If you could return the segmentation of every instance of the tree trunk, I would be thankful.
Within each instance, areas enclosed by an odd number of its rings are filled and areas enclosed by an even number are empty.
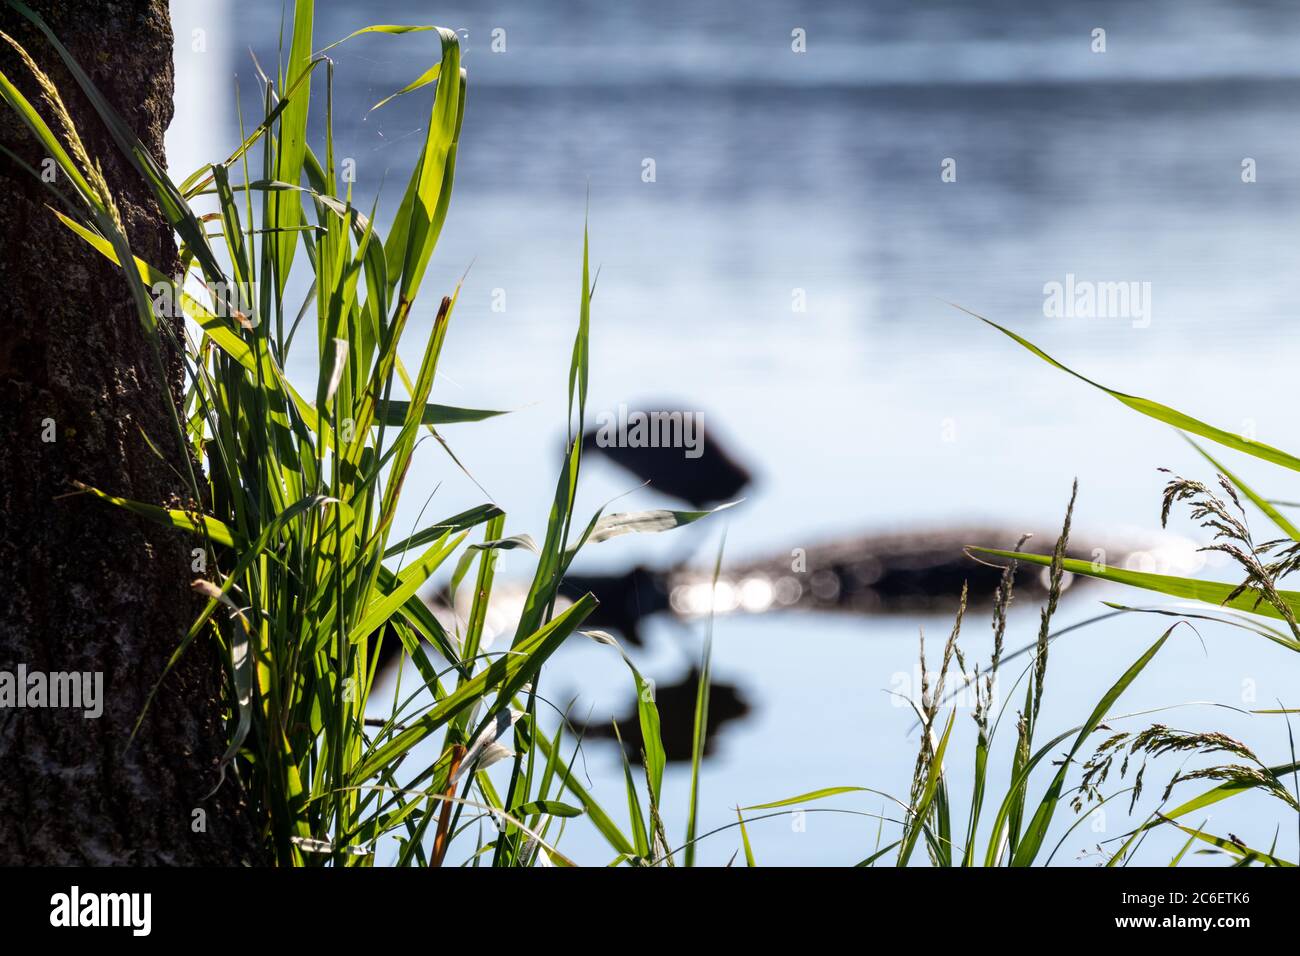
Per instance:
[[[0,864],[232,864],[263,861],[236,782],[230,778],[210,800],[223,743],[221,660],[206,639],[197,640],[162,685],[134,743],[127,741],[149,693],[194,616],[190,539],[72,490],[76,480],[117,495],[175,507],[185,500],[184,458],[165,404],[180,396],[180,363],[173,353],[164,377],[144,337],[122,273],[58,223],[45,205],[56,202],[40,181],[0,154],[0,565],[0,682],[25,666],[30,688],[36,672],[102,673],[102,715],[95,720],[72,708],[21,706],[0,694],[0,824]],[[172,31],[166,0],[28,0],[158,159],[173,111]],[[57,86],[91,157],[99,161],[137,255],[170,274],[178,267],[173,232],[52,48],[29,22],[0,0],[0,28],[21,43]],[[0,143],[39,171],[45,155],[12,111],[0,103]],[[0,44],[0,68],[56,129],[60,129],[28,70],[7,44]]]

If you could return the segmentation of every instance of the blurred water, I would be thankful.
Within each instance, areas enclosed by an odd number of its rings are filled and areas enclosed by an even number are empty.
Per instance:
[[[438,401],[520,411],[486,424],[445,430],[475,477],[509,513],[511,533],[543,529],[562,440],[568,352],[576,322],[583,216],[590,210],[593,262],[601,268],[592,327],[592,410],[674,401],[699,411],[760,473],[758,487],[728,519],[728,554],[753,557],[856,531],[992,521],[1014,531],[1059,521],[1073,476],[1080,477],[1079,534],[1157,524],[1161,466],[1206,474],[1177,436],[1049,368],[945,303],[954,301],[1012,326],[1092,377],[1287,448],[1300,446],[1300,428],[1291,412],[1300,192],[1295,132],[1300,113],[1300,19],[1288,3],[1102,2],[1066,12],[1028,2],[724,3],[417,3],[318,3],[318,46],[369,23],[437,23],[467,31],[469,95],[452,211],[428,278],[423,322],[472,262],[440,371]],[[727,726],[705,773],[701,812],[706,829],[735,819],[729,808],[841,783],[906,793],[914,752],[909,715],[879,691],[912,670],[918,625],[938,644],[949,622],[775,616],[718,620],[715,668],[758,705],[752,720]],[[361,38],[334,50],[337,154],[357,160],[357,205],[395,207],[427,121],[427,89],[368,113],[375,102],[419,76],[437,54],[427,35]],[[179,107],[169,146],[173,165],[188,170],[238,142],[226,76],[239,72],[246,105],[256,101],[247,46],[272,70],[281,11],[273,4],[226,0],[208,6],[177,3]],[[1201,698],[1249,708],[1291,703],[1285,653],[1239,631],[1204,627],[1205,649],[1187,632],[1125,698],[1127,711]],[[1161,620],[1141,616],[1081,631],[1054,649],[1043,727],[1068,728],[1160,631]],[[856,862],[874,847],[875,821],[828,814],[754,825],[760,863]],[[603,716],[625,705],[629,679],[615,654],[595,646],[567,648],[548,669],[543,690]],[[1086,280],[1151,282],[1151,321],[1044,318],[1044,285],[1070,274]],[[484,496],[428,443],[401,519],[409,524],[436,487],[428,515],[454,513]],[[590,552],[588,568],[713,552],[721,524],[690,535],[618,540]],[[1268,759],[1289,760],[1278,718],[1246,718],[1224,710],[1184,710],[1161,718],[1184,729],[1222,728],[1257,744]],[[699,636],[661,623],[639,661],[662,684],[679,678],[699,652]],[[1267,847],[1276,813],[1249,799],[1216,811],[1211,826]],[[591,747],[585,765],[609,809],[622,820],[621,771],[609,747]],[[579,500],[584,514],[635,482],[593,462]],[[1101,833],[1088,820],[1073,833],[1058,863],[1127,827],[1117,800]],[[608,860],[598,837],[579,820],[561,844],[584,863]],[[669,769],[667,823],[674,839],[684,831],[685,772]],[[1095,589],[1061,607],[1062,623],[1095,614],[1100,597],[1136,598]],[[738,845],[734,830],[705,841],[701,860],[726,863]],[[1240,469],[1272,496],[1296,494],[1249,460]],[[1013,645],[1032,640],[1035,611],[1025,606],[1013,618]],[[986,654],[984,621],[969,622],[969,652]],[[527,577],[528,561],[506,554],[501,575]],[[619,506],[654,507],[664,500],[639,490]],[[215,131],[206,118],[225,98],[229,124]],[[838,806],[877,812],[877,799],[844,798]],[[1106,29],[1107,52],[1090,52],[1093,28]],[[1242,183],[1241,162],[1255,159],[1259,181]],[[806,30],[807,53],[790,51],[794,28]],[[944,159],[956,159],[957,182],[940,181]],[[494,28],[506,30],[506,52],[490,52]],[[792,312],[794,289],[805,291],[807,312]],[[642,182],[644,159],[655,160],[656,182]],[[496,289],[505,290],[506,312],[491,310]],[[1294,852],[1294,834],[1282,833],[1278,852]]]

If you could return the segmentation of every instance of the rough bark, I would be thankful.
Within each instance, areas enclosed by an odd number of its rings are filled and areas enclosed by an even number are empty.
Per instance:
[[[136,739],[128,748],[128,736],[169,656],[193,618],[191,540],[83,495],[68,496],[74,479],[124,497],[173,506],[182,501],[184,461],[165,403],[178,395],[180,366],[173,354],[162,374],[134,314],[123,275],[52,218],[42,184],[0,155],[0,541],[0,671],[102,672],[104,712],[98,720],[67,709],[0,708],[0,864],[231,864],[259,861],[254,834],[235,784],[230,780],[208,801],[223,745],[220,660],[211,645],[199,640],[164,682]],[[173,109],[172,33],[166,0],[28,0],[158,158]],[[0,0],[0,28],[20,41],[58,86],[90,155],[100,162],[137,254],[168,273],[176,268],[177,252],[171,230],[55,53],[30,24]],[[0,102],[0,142],[39,170],[44,154],[10,110]],[[0,67],[58,129],[28,71],[6,44],[0,44]],[[142,433],[170,460],[152,453]],[[205,828],[194,825],[203,809]]]

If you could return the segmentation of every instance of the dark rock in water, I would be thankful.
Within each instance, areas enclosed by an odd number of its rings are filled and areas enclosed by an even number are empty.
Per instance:
[[[668,760],[672,762],[690,761],[694,739],[694,718],[699,671],[693,669],[679,683],[655,688],[655,702],[660,717],[662,742]],[[708,719],[704,753],[708,757],[714,750],[717,732],[727,723],[745,717],[753,710],[738,687],[715,680],[710,683]],[[627,757],[635,766],[640,764],[643,743],[635,698],[625,711],[614,715]],[[585,739],[617,739],[609,718],[604,720],[594,719],[578,729]]]
[[[725,578],[735,587],[743,590],[747,581],[765,582],[772,588],[771,609],[785,608],[842,611],[861,614],[941,612],[956,609],[963,585],[968,587],[968,603],[973,607],[992,602],[1002,575],[1001,562],[976,560],[964,550],[971,545],[1013,548],[1016,537],[1003,530],[973,528],[920,533],[867,535],[796,549],[778,557],[728,567]],[[1036,565],[1020,564],[1014,584],[1020,597],[1041,597],[1046,591],[1044,569]],[[674,580],[670,585],[670,595],[680,585]]]
[[[713,609],[720,614],[796,610],[832,611],[859,614],[951,613],[957,607],[963,585],[968,587],[968,605],[975,608],[992,603],[1003,572],[1000,566],[976,560],[964,551],[970,544],[1014,545],[1015,536],[985,528],[914,534],[866,535],[779,553],[765,559],[729,565],[718,578],[719,595]],[[634,644],[641,644],[643,619],[666,610],[686,619],[708,613],[713,586],[711,570],[679,568],[660,571],[640,565],[627,574],[567,575],[561,592],[574,598],[590,590],[601,603],[588,621],[591,626],[616,630]],[[1019,600],[1040,600],[1046,592],[1046,570],[1038,565],[1020,564],[1014,581]],[[1067,574],[1066,587],[1076,582]]]
[[[920,533],[869,534],[781,552],[762,559],[728,565],[719,577],[719,591],[730,595],[730,604],[713,608],[719,614],[798,610],[831,611],[858,614],[947,614],[956,610],[963,585],[968,586],[968,604],[972,609],[991,604],[1001,577],[1001,566],[972,558],[964,549],[973,544],[1011,548],[1018,536],[1003,529],[971,528]],[[567,574],[560,593],[573,600],[590,590],[600,602],[585,626],[616,631],[632,644],[641,645],[643,620],[666,611],[687,619],[708,613],[713,586],[711,570],[682,568],[660,570],[640,565],[623,574]],[[1018,602],[1041,600],[1046,592],[1046,568],[1021,563],[1015,581]],[[394,634],[387,631],[379,654],[381,670],[398,657],[402,646]],[[1067,586],[1089,581],[1067,575]],[[1126,549],[1112,549],[1111,555],[1124,559]],[[1091,549],[1081,546],[1070,551],[1087,555]]]
[[[648,447],[626,428],[604,426],[589,430],[583,438],[584,452],[602,455],[649,484],[651,488],[700,508],[734,499],[753,480],[750,472],[720,444],[714,432],[706,429],[698,411],[647,411],[627,413],[652,416],[647,431],[655,435],[654,443],[660,447]],[[680,441],[669,440],[673,434],[681,434],[680,422],[690,421],[690,447],[683,447]]]

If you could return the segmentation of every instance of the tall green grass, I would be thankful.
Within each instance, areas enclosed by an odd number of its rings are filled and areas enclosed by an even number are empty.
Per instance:
[[[1289,761],[1266,762],[1248,745],[1217,731],[1183,730],[1156,723],[1138,731],[1112,731],[1113,709],[1127,689],[1147,670],[1180,623],[1211,621],[1247,631],[1292,652],[1300,651],[1300,593],[1281,589],[1279,580],[1300,568],[1300,530],[1279,510],[1287,504],[1260,495],[1191,438],[1191,434],[1293,471],[1300,470],[1300,457],[1206,424],[1160,403],[1107,388],[1071,370],[1022,337],[982,317],[977,316],[1053,366],[1080,379],[1142,414],[1175,427],[1218,473],[1219,493],[1201,482],[1172,476],[1166,487],[1161,510],[1162,526],[1176,505],[1187,504],[1192,518],[1213,534],[1204,549],[1228,555],[1245,573],[1240,583],[1223,583],[1136,571],[1066,557],[1075,493],[1071,497],[1062,531],[1051,554],[1023,553],[1024,538],[1013,550],[971,546],[972,557],[1005,561],[993,611],[994,645],[989,663],[963,678],[962,690],[973,690],[976,733],[966,821],[962,827],[951,810],[950,742],[958,708],[942,711],[958,692],[944,693],[954,659],[965,675],[965,660],[958,642],[965,611],[965,594],[937,670],[929,670],[921,641],[921,699],[908,701],[916,711],[921,743],[908,797],[860,786],[836,786],[741,809],[738,822],[746,858],[753,858],[744,814],[796,807],[850,793],[869,793],[891,801],[893,814],[869,814],[898,832],[898,838],[861,859],[860,867],[887,861],[906,866],[922,844],[933,866],[1027,866],[1050,863],[1072,832],[1088,817],[1082,811],[1128,794],[1130,814],[1142,793],[1148,761],[1172,755],[1235,759],[1172,774],[1157,807],[1104,853],[1106,866],[1129,865],[1151,832],[1166,826],[1187,837],[1168,865],[1178,865],[1198,842],[1233,865],[1295,866],[1276,854],[1276,838],[1268,850],[1251,847],[1232,834],[1217,835],[1187,824],[1208,807],[1245,794],[1266,794],[1279,806],[1278,833],[1285,822],[1300,825],[1300,767],[1288,722]],[[1116,614],[1152,614],[1179,619],[1142,652],[1099,699],[1085,719],[1042,743],[1038,724],[1052,642],[1066,633],[1113,618]],[[1051,626],[1066,571],[1177,597],[1177,605],[1142,607],[1109,603],[1111,611],[1054,632]],[[1036,641],[1016,653],[1004,656],[1004,641],[1016,570],[1022,562],[1047,568],[1049,588]],[[1007,780],[1000,787],[989,777],[990,757],[1012,696],[1023,683]],[[1026,653],[1029,659],[993,720],[996,681],[1007,662]],[[1259,543],[1252,533],[1242,498],[1250,502],[1285,537]],[[1198,780],[1216,784],[1175,803],[1173,791]],[[1280,705],[1251,713],[1288,719],[1299,711]],[[1111,772],[1130,784],[1107,794],[1102,788]],[[1057,816],[1067,806],[1076,816],[1062,832]],[[1110,734],[1093,745],[1094,734]],[[983,812],[995,808],[990,821]]]
[[[333,140],[334,65],[314,37],[312,0],[297,0],[276,77],[263,77],[260,117],[235,151],[177,183],[160,166],[37,15],[17,0],[6,1],[42,29],[138,176],[148,185],[180,242],[181,274],[173,277],[134,256],[109,187],[48,77],[21,51],[44,93],[36,104],[0,75],[0,93],[65,174],[51,194],[51,214],[120,269],[157,358],[181,356],[185,374],[184,406],[173,410],[174,434],[146,436],[167,460],[188,462],[189,505],[173,509],[83,486],[84,492],[191,536],[202,553],[194,589],[206,602],[157,682],[194,641],[215,641],[227,665],[229,742],[214,786],[242,786],[273,861],[283,865],[371,865],[385,845],[400,865],[544,865],[570,862],[555,845],[565,819],[585,813],[621,860],[652,863],[667,845],[658,809],[664,758],[653,697],[635,667],[646,750],[649,826],[637,811],[628,837],[577,780],[560,731],[548,737],[538,721],[542,665],[578,630],[597,603],[591,594],[562,603],[558,586],[580,548],[629,532],[652,532],[696,520],[702,513],[597,514],[574,522],[587,396],[592,284],[584,235],[569,391],[568,440],[543,541],[505,532],[507,516],[494,502],[480,503],[404,533],[396,527],[397,508],[424,434],[458,466],[440,430],[446,424],[479,422],[499,413],[431,402],[460,288],[429,300],[420,293],[448,212],[466,108],[466,77],[455,32],[430,26],[373,25],[350,34],[419,34],[433,41],[438,60],[407,92],[434,86],[426,137],[385,235],[341,178]],[[522,547],[537,552],[536,569],[515,634],[503,652],[484,651],[483,630],[499,551]],[[475,584],[466,624],[449,632],[420,597],[440,569]],[[380,645],[397,640],[420,680],[383,702],[374,695]],[[293,348],[314,348],[315,382],[292,383],[284,372]],[[313,95],[325,108],[323,144],[307,142]],[[407,368],[399,347],[415,338],[419,362]],[[504,789],[485,771],[508,758]],[[297,288],[310,289],[301,303],[287,298]]]
[[[297,0],[276,77],[263,77],[260,115],[235,152],[176,183],[159,165],[36,14],[18,0],[4,0],[40,27],[179,237],[182,271],[175,277],[134,256],[111,190],[48,77],[18,48],[43,94],[34,104],[0,73],[0,95],[65,174],[50,190],[52,216],[117,265],[161,368],[173,354],[185,365],[185,403],[172,411],[173,434],[146,436],[162,455],[182,464],[191,500],[182,508],[122,499],[107,489],[82,490],[193,538],[203,557],[194,588],[205,604],[157,680],[197,639],[217,644],[227,667],[228,746],[214,786],[242,786],[272,859],[283,865],[363,866],[392,861],[400,865],[567,865],[559,846],[566,820],[582,815],[607,840],[615,865],[692,865],[698,844],[718,832],[699,833],[700,769],[708,711],[709,641],[701,659],[686,836],[675,846],[663,823],[665,757],[652,687],[626,655],[644,747],[639,767],[624,761],[628,826],[621,826],[579,779],[563,722],[548,736],[540,719],[543,666],[595,608],[593,596],[562,602],[559,585],[579,550],[628,532],[652,532],[698,520],[701,512],[574,515],[587,403],[592,290],[587,239],[583,239],[577,322],[568,379],[568,437],[542,542],[507,528],[507,516],[495,502],[478,503],[404,533],[395,528],[397,508],[424,434],[458,466],[440,429],[498,415],[431,401],[460,289],[427,300],[420,293],[449,208],[465,111],[466,79],[455,32],[428,26],[371,25],[350,34],[416,34],[435,41],[437,61],[401,94],[433,88],[426,138],[385,233],[341,180],[332,136],[334,66],[314,36],[312,0]],[[1251,489],[1202,449],[1221,476],[1228,501],[1197,482],[1171,480],[1165,507],[1187,501],[1247,575],[1238,585],[1128,571],[1066,557],[1072,504],[1053,553],[973,549],[1008,563],[994,610],[994,655],[975,678],[977,730],[966,819],[953,812],[951,757],[956,710],[946,711],[950,662],[964,670],[959,612],[935,678],[915,703],[922,739],[908,795],[879,815],[877,844],[860,863],[912,863],[921,848],[934,866],[1025,865],[1050,862],[1061,841],[1060,807],[1115,799],[1100,789],[1115,762],[1175,753],[1231,754],[1237,762],[1202,768],[1170,782],[1212,781],[1214,786],[1154,813],[1127,835],[1108,861],[1125,864],[1154,828],[1178,827],[1188,838],[1175,863],[1198,841],[1235,862],[1288,865],[1275,854],[1188,825],[1203,809],[1246,792],[1265,792],[1300,814],[1300,795],[1287,788],[1300,763],[1265,764],[1245,745],[1219,735],[1154,726],[1089,745],[1116,703],[1159,654],[1173,627],[1135,657],[1080,723],[1048,739],[1038,724],[1053,640],[1052,621],[1065,572],[1090,575],[1206,605],[1204,610],[1115,608],[1221,621],[1300,651],[1300,594],[1277,586],[1300,562],[1300,534],[1275,503]],[[993,680],[1013,657],[1002,653],[1016,564],[1044,565],[1051,586],[1024,672],[1006,780],[992,780],[989,767],[1008,704],[995,711]],[[503,652],[485,652],[482,637],[500,551],[534,550],[536,566],[517,628]],[[1161,404],[1096,385],[1127,406],[1185,432],[1295,472],[1300,458],[1200,422]],[[445,628],[420,596],[440,570],[456,586],[473,581],[473,599],[463,627]],[[842,785],[742,809],[736,821],[746,864],[759,861],[745,823],[837,795],[883,791]],[[380,645],[395,640],[420,680],[383,702],[374,693]],[[1253,541],[1237,493],[1283,532],[1283,543]],[[284,372],[294,345],[314,349],[315,381],[294,384]],[[326,110],[323,144],[307,142],[313,89]],[[414,337],[421,359],[408,369],[398,349]],[[1015,333],[995,326],[1044,360],[1077,376]],[[585,633],[623,653],[609,634]]]

